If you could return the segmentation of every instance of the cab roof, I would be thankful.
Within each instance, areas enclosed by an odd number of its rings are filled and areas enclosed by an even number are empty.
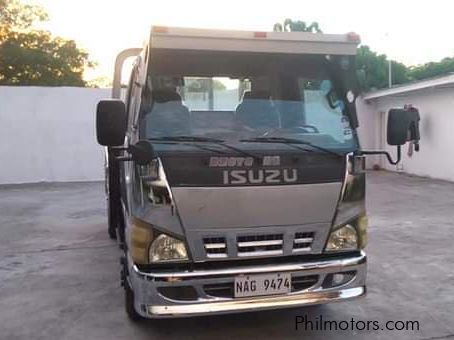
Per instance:
[[[154,26],[151,28],[150,41],[151,48],[194,50],[200,50],[242,52],[275,53],[304,54],[354,55],[360,40],[359,36],[355,33],[339,34],[331,34],[300,32],[267,32],[228,30],[204,29],[173,27]]]

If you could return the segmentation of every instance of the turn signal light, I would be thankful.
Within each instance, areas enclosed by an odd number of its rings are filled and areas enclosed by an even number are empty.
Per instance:
[[[132,217],[131,220],[129,230],[130,243],[129,250],[134,262],[140,264],[149,264],[149,249],[151,244],[153,240],[153,231],[150,225],[136,218]]]

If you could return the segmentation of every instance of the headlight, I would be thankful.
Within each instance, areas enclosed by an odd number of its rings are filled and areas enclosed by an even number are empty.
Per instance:
[[[149,252],[149,257],[150,263],[166,262],[188,260],[187,251],[184,242],[170,236],[164,234],[160,234],[152,243]]]
[[[340,228],[331,232],[328,242],[325,249],[327,251],[336,251],[357,250],[358,248],[358,239],[356,229],[348,224]]]
[[[128,228],[129,245],[128,250],[135,264],[146,264],[162,262],[183,261],[188,259],[186,247],[184,242],[165,234],[160,233],[153,228],[153,226],[139,219],[133,217]]]

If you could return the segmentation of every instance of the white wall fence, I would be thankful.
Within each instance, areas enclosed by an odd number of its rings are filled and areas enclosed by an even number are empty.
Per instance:
[[[396,148],[386,145],[386,122],[389,109],[402,107],[406,104],[411,104],[420,110],[420,133],[421,137],[420,146],[420,152],[413,152],[412,157],[408,156],[408,144],[402,148],[402,162],[397,166],[390,165],[383,157],[368,160],[368,167],[375,163],[388,170],[395,171],[401,171],[411,174],[446,180],[454,182],[454,88],[431,88],[418,91],[414,91],[394,96],[388,96],[370,100],[368,104],[360,102],[358,106],[360,113],[360,120],[362,124],[359,133],[362,140],[364,149],[386,149],[396,158]]]
[[[103,179],[103,150],[96,142],[95,131],[95,113],[96,105],[99,100],[110,96],[110,89],[97,89],[62,87],[0,87],[0,184],[28,183],[39,182],[94,181]],[[415,154],[410,158],[406,155],[407,147],[403,149],[402,171],[413,174],[454,181],[454,115],[453,111],[454,101],[452,90],[446,89],[439,89],[431,92],[426,90],[423,95],[416,91],[402,96],[377,99],[368,103],[358,99],[358,108],[360,124],[359,133],[363,149],[376,150],[385,148],[394,153],[394,149],[386,146],[386,112],[393,107],[400,107],[409,102],[421,110],[421,152]],[[389,166],[381,156],[368,156],[368,167],[378,164],[390,170],[396,170],[396,166]]]
[[[95,137],[95,113],[96,105],[99,100],[110,96],[110,89],[98,89],[63,87],[0,87],[0,184],[5,184],[39,182],[90,181],[103,179],[103,150],[97,143]]]

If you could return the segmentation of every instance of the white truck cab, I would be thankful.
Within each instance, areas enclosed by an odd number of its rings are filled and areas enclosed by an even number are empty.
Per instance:
[[[153,27],[144,48],[126,50],[117,58],[112,99],[99,102],[97,114],[98,143],[108,147],[107,185],[110,235],[118,238],[122,251],[122,282],[125,288],[126,309],[131,319],[186,316],[293,307],[338,301],[359,297],[366,293],[366,267],[367,219],[365,205],[364,153],[361,149],[356,131],[358,123],[354,101],[359,91],[356,81],[355,56],[359,37],[353,33],[338,35],[298,32],[255,32]],[[132,54],[136,58],[124,102],[120,98],[120,77],[124,60]],[[406,118],[407,125],[391,136],[390,144],[401,145],[411,137],[407,133],[410,120]],[[400,110],[400,118],[410,115]]]

